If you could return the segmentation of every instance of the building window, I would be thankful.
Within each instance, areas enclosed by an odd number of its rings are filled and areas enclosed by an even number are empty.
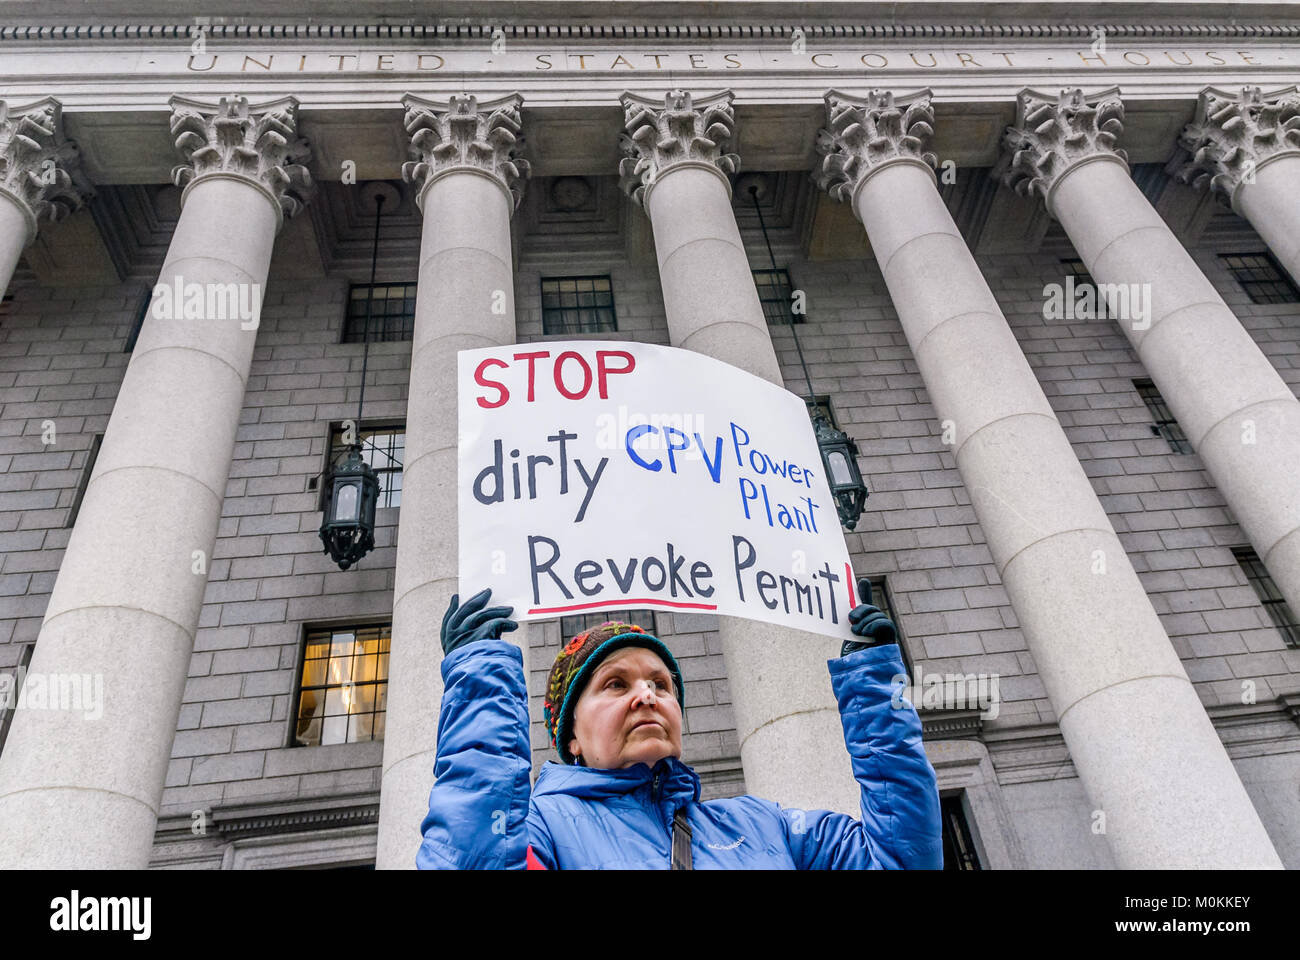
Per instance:
[[[617,324],[610,275],[545,278],[541,279],[543,334],[564,334],[617,331]]]
[[[65,524],[65,528],[70,528],[74,526],[90,478],[92,474],[104,434],[94,434],[84,465],[76,493]]]
[[[942,841],[945,870],[981,870],[971,831],[965,814],[962,795],[941,797]]]
[[[613,610],[561,617],[560,630],[563,645],[577,635],[587,630],[598,626],[607,621],[619,621],[639,626],[651,634],[657,636],[653,610]]]
[[[1248,295],[1253,303],[1262,304],[1300,302],[1300,293],[1268,251],[1256,253],[1219,255],[1221,260]]]
[[[402,465],[404,461],[404,423],[399,424],[364,427],[356,431],[363,459],[376,472],[379,483],[379,493],[376,503],[377,508],[400,507],[402,487]],[[338,424],[331,426],[326,471],[347,453],[347,445],[344,441],[343,427]],[[325,484],[320,484],[318,510],[324,510]]]
[[[124,352],[132,353],[152,301],[152,288],[146,290],[143,295],[142,301],[138,308],[124,348]]]
[[[872,593],[872,604],[878,607],[888,618],[894,622],[898,636],[898,644],[905,670],[909,677],[913,675],[913,666],[909,653],[901,622],[895,611],[892,601],[892,595],[888,587],[886,575],[867,576],[871,585]],[[919,689],[915,694],[919,699],[920,693]]]
[[[1073,298],[1077,304],[1080,290],[1085,286],[1091,289],[1095,312],[1091,315],[1098,319],[1108,318],[1108,304],[1082,260],[1077,258],[1062,258],[1061,263],[1067,277],[1073,277],[1074,285],[1074,291]]]
[[[298,710],[294,741],[299,746],[329,745],[383,739],[384,733],[391,623],[353,628],[342,627],[308,630],[300,674]]]
[[[13,702],[17,704],[25,676],[31,660],[35,643],[24,644],[19,655],[19,663],[12,680]],[[17,707],[9,708],[8,704],[4,699],[0,699],[0,753],[2,753],[13,718]]]
[[[1080,285],[1085,283],[1096,287],[1095,283],[1081,258],[1062,258],[1061,263],[1065,270],[1066,275],[1074,277],[1076,288]]]
[[[1180,426],[1173,416],[1158,390],[1150,379],[1136,379],[1132,382],[1148,408],[1153,420],[1152,433],[1163,437],[1167,440],[1172,451],[1181,454],[1189,454],[1194,452]]]
[[[787,270],[783,269],[752,270],[755,284],[766,320],[770,323],[805,323],[805,316],[794,311],[794,299],[792,283]]]
[[[413,340],[413,333],[417,283],[395,284],[352,284],[350,289],[342,343],[363,343],[366,339],[368,293],[373,290],[373,297],[370,301],[369,328],[369,342]]]
[[[1242,569],[1268,615],[1281,634],[1288,647],[1300,649],[1300,624],[1253,548],[1246,546],[1233,548],[1233,555]]]

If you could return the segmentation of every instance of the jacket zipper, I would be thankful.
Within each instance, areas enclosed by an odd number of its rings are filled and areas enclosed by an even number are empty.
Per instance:
[[[655,774],[652,783],[652,800],[657,813],[660,808],[660,785],[663,774],[662,771]],[[674,834],[671,819],[667,827],[669,843],[669,857],[670,869],[672,862],[672,851],[674,839]]]

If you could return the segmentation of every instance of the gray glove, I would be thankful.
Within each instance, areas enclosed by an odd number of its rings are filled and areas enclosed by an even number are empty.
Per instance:
[[[871,604],[872,592],[869,580],[861,577],[858,582],[858,593],[866,602],[853,608],[849,614],[851,631],[864,640],[846,640],[842,645],[841,656],[880,645],[897,643],[898,639],[896,625],[878,607]]]
[[[507,606],[492,607],[484,609],[491,594],[490,588],[486,588],[458,607],[459,595],[454,593],[442,623],[440,639],[445,655],[466,644],[485,639],[500,639],[502,632],[518,629],[518,623],[507,618],[513,613],[513,607]]]

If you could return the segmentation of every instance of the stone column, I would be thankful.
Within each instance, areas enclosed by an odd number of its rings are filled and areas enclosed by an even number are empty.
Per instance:
[[[1121,867],[1179,867],[1280,865],[1250,802],[1111,524],[1003,314],[936,189],[935,154],[926,152],[934,121],[929,90],[895,100],[892,93],[873,91],[864,99],[832,91],[826,96],[828,121],[817,142],[824,161],[814,179],[837,200],[848,200],[865,228],[940,423],[951,433],[954,457],[1078,771],[1096,809],[1104,813],[1106,835]]]
[[[1208,187],[1241,216],[1248,220],[1291,276],[1300,284],[1300,96],[1295,85],[1263,95],[1259,87],[1243,87],[1239,95],[1210,87],[1201,92],[1194,121],[1185,128],[1179,142],[1193,156],[1178,172],[1178,178],[1197,187]]]
[[[672,345],[709,355],[783,387],[784,382],[731,206],[731,185],[727,175],[738,169],[738,156],[725,151],[735,128],[730,91],[696,100],[687,92],[673,91],[658,100],[624,93],[625,130],[620,171],[622,187],[650,216]],[[829,809],[860,815],[859,793],[845,750],[842,726],[825,663],[839,654],[840,640],[750,619],[721,616],[718,620],[748,793],[789,806]]]
[[[248,377],[274,236],[286,216],[299,210],[310,179],[296,162],[305,147],[294,140],[296,103],[291,97],[251,107],[243,97],[212,104],[173,97],[171,129],[185,162],[172,173],[182,192],[183,210],[127,370],[47,608],[25,684],[70,679],[68,709],[18,709],[0,763],[0,868],[145,868],[149,858]]]
[[[1122,128],[1123,106],[1114,88],[1087,98],[1078,89],[1053,97],[1030,90],[1020,92],[1017,123],[1007,131],[1000,175],[1023,195],[1043,195],[1049,213],[1059,219],[1093,278],[1116,299],[1119,324],[1290,606],[1300,611],[1300,498],[1296,494],[1300,465],[1300,402],[1130,177],[1124,153],[1114,147]]]
[[[6,101],[0,99],[0,296],[4,296],[23,249],[36,238],[38,220],[45,219],[56,221],[77,209],[90,196],[91,190],[81,173],[79,153],[75,142],[66,139],[63,134],[60,102],[48,97],[31,105],[11,108]]]
[[[403,101],[413,160],[403,165],[403,177],[417,187],[423,222],[411,362],[401,517],[396,565],[388,701],[383,762],[377,861],[379,869],[414,869],[433,778],[442,687],[439,629],[451,596],[459,590],[457,356],[459,351],[516,343],[510,220],[521,200],[529,165],[520,157],[520,94],[480,102],[472,95],[434,102],[408,95]],[[522,645],[527,676],[528,646],[524,626],[503,636]],[[479,590],[468,584],[462,602]]]

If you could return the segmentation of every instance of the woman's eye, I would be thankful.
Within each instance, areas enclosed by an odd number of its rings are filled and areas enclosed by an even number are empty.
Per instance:
[[[658,680],[657,685],[662,689],[667,689],[667,683],[662,680]]]
[[[618,678],[613,678],[607,682],[606,687],[608,688],[615,685],[622,685],[622,680]]]

